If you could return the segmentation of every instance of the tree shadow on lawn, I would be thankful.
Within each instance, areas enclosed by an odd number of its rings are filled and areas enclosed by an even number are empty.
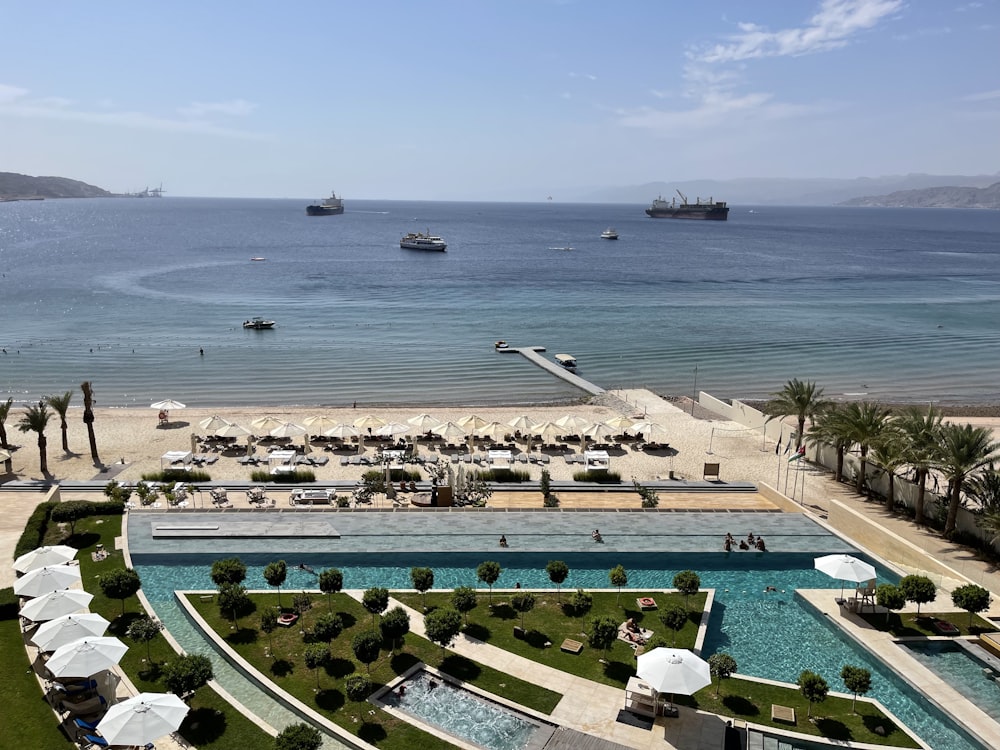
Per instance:
[[[622,686],[626,685],[628,681],[635,674],[635,666],[632,664],[628,664],[618,661],[609,661],[604,667],[604,672],[605,676],[617,682],[620,682]]]
[[[326,674],[333,678],[340,679],[356,672],[356,667],[354,663],[348,659],[338,657],[330,659],[324,667]]]
[[[356,626],[357,620],[356,618],[352,613],[340,611],[336,613],[341,619],[344,631]]]
[[[317,706],[325,711],[334,712],[340,709],[345,705],[346,699],[344,695],[340,690],[334,689],[322,689],[315,695],[315,701]]]
[[[180,732],[183,737],[197,747],[210,744],[225,733],[227,724],[225,714],[210,708],[204,707],[191,709],[185,718],[180,728]]]
[[[489,628],[477,623],[470,623],[469,625],[465,626],[462,632],[467,636],[484,642],[488,642],[492,635],[492,631]]]
[[[155,662],[147,662],[148,666],[138,671],[138,675],[143,681],[150,682],[158,682],[162,675],[162,670],[160,665]]]
[[[545,633],[535,630],[528,630],[522,639],[532,647],[540,650],[551,646],[552,644],[551,638]]]
[[[737,695],[724,695],[721,702],[724,706],[738,716],[743,717],[754,717],[759,716],[761,712],[759,707],[746,697]]]
[[[259,638],[259,634],[257,630],[253,628],[246,628],[240,627],[237,631],[226,635],[224,639],[226,642],[236,646],[253,644],[258,642]]]
[[[422,660],[410,653],[398,653],[390,658],[389,665],[396,676],[402,674],[414,666]]]
[[[387,733],[385,729],[381,724],[368,722],[363,717],[361,727],[359,728],[358,737],[371,744],[375,745],[387,738]]]
[[[127,631],[129,627],[134,621],[144,616],[140,613],[136,612],[126,612],[115,617],[108,627],[108,633],[116,637],[122,638],[126,637]]]
[[[269,670],[272,675],[276,677],[286,677],[294,671],[294,663],[286,659],[277,659],[271,663]]]
[[[852,731],[841,721],[837,719],[816,717],[815,724],[823,736],[829,739],[840,741],[849,741],[854,739]]]
[[[481,673],[481,668],[472,661],[464,657],[452,654],[444,658],[441,663],[439,669],[457,679],[468,682],[473,681],[479,677]]]
[[[490,607],[490,616],[503,620],[507,620],[518,619],[520,616],[509,604],[497,603]]]
[[[866,714],[862,717],[862,721],[867,730],[873,734],[877,734],[877,729],[881,727],[884,732],[883,736],[888,737],[899,731],[897,725],[886,717]]]
[[[66,541],[67,545],[79,550],[84,550],[94,546],[101,541],[101,535],[95,532],[77,532],[69,537]]]

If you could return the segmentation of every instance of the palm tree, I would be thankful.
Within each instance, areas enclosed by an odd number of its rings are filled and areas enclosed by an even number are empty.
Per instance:
[[[812,444],[823,443],[834,447],[836,451],[835,481],[839,482],[843,481],[844,453],[852,447],[853,441],[849,433],[849,426],[844,418],[844,406],[831,403],[827,408],[817,414],[810,428],[807,438]]]
[[[87,427],[90,447],[93,461],[95,465],[100,465],[100,459],[98,453],[95,434],[93,426],[94,421],[93,404],[94,404],[92,387],[90,382],[86,381],[80,386],[83,393],[84,403],[84,407],[83,420]]]
[[[956,529],[957,515],[961,500],[961,494],[966,478],[981,468],[997,460],[1000,443],[993,441],[990,428],[946,423],[941,426],[938,453],[934,466],[941,471],[949,481],[950,494],[949,507],[943,534],[948,538]]]
[[[8,398],[7,402],[0,402],[0,448],[7,448],[8,446],[7,436],[5,426],[5,422],[9,415],[13,402],[13,398]]]
[[[824,409],[831,403],[823,398],[823,388],[817,388],[815,383],[811,381],[802,382],[797,379],[792,379],[786,383],[782,390],[771,394],[773,398],[765,404],[764,411],[770,419],[776,417],[795,416],[797,420],[796,449],[801,448],[804,436],[805,422]]]
[[[69,453],[68,440],[68,425],[66,420],[66,416],[73,393],[72,391],[68,391],[63,394],[46,396],[44,400],[46,404],[52,408],[60,416],[60,425],[62,440],[62,448],[65,453]]]
[[[907,461],[916,470],[918,490],[915,506],[914,522],[922,526],[924,519],[924,509],[927,479],[939,444],[939,434],[942,422],[942,414],[930,405],[926,411],[919,407],[908,407],[896,418],[896,424],[905,436]]]
[[[44,433],[51,415],[44,401],[39,401],[37,405],[28,406],[18,425],[19,431],[26,433],[30,431],[36,432],[38,436],[37,443],[40,455],[40,469],[43,474],[48,474],[46,449],[47,441]]]
[[[895,508],[894,491],[896,472],[908,463],[907,446],[906,437],[894,419],[886,425],[883,432],[872,446],[872,461],[886,472],[888,476],[888,488],[886,500],[886,511],[893,512]]]
[[[860,464],[856,480],[856,490],[857,494],[863,494],[867,464],[867,457],[870,449],[881,437],[892,414],[891,409],[872,402],[852,402],[844,408],[844,419],[847,425],[848,435],[854,443],[858,443]]]

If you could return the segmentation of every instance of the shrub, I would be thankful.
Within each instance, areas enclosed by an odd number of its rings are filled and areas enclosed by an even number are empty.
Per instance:
[[[508,469],[496,468],[498,469],[480,470],[474,471],[471,476],[475,479],[486,482],[507,483],[516,483],[525,482],[530,480],[530,472],[526,470],[516,469]]]
[[[569,596],[565,608],[572,614],[577,615],[581,615],[589,611],[593,603],[593,599],[592,595],[582,589],[577,589],[574,593]]]
[[[213,678],[213,669],[210,661],[206,656],[199,654],[190,654],[181,656],[167,663],[163,670],[164,682],[168,690],[182,698],[186,695],[193,692],[204,685]]]
[[[52,511],[60,503],[56,501],[39,504],[31,514],[19,539],[14,552],[14,557],[16,558],[43,545]]]
[[[310,596],[307,593],[303,592],[302,593],[298,593],[293,596],[293,611],[300,616],[312,608],[312,601]]]
[[[332,612],[328,612],[320,616],[316,621],[313,628],[313,636],[319,641],[328,642],[334,639],[343,631],[344,625],[341,616]]]
[[[141,587],[141,581],[138,573],[129,567],[110,571],[101,575],[98,579],[99,586],[106,597],[122,600],[122,614],[125,614],[125,600],[138,592]]]
[[[267,469],[258,469],[251,472],[251,481],[258,483],[290,484],[309,483],[315,482],[315,473],[309,469],[297,468],[291,472],[289,472],[273,475]]]
[[[985,610],[989,608],[992,602],[990,592],[986,589],[980,586],[973,584],[967,584],[956,588],[952,591],[952,600],[954,605],[969,612],[969,627],[971,628],[974,614]]]
[[[403,468],[405,469],[390,469],[390,481],[396,482],[403,481],[421,481],[422,477],[419,470]]]
[[[936,586],[931,579],[925,576],[915,575],[908,575],[899,580],[899,588],[903,593],[907,601],[912,602],[917,604],[917,616],[920,617],[920,608],[922,604],[932,602],[936,599]]]
[[[318,729],[305,723],[300,723],[287,726],[275,738],[275,750],[319,750],[323,743],[322,736]]]
[[[557,496],[553,493],[549,493],[544,496],[543,501],[543,507],[552,508],[559,507],[559,500]]]
[[[83,518],[100,515],[121,515],[124,511],[124,502],[107,501],[69,501],[53,504],[50,516],[50,520],[60,523],[69,523],[71,536],[75,531],[75,523]]]
[[[616,484],[621,482],[620,472],[610,471],[597,471],[589,470],[585,471],[574,472],[573,476],[573,480],[577,482],[583,482],[605,484]]]
[[[161,471],[146,473],[142,475],[142,481],[169,482],[181,482],[185,484],[193,482],[206,482],[211,481],[211,477],[209,473],[203,470],[192,470],[169,469]]]

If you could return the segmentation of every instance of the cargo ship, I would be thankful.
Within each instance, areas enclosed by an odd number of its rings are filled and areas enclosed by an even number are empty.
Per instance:
[[[645,212],[649,216],[655,218],[666,218],[727,221],[729,209],[725,202],[713,202],[711,198],[704,202],[699,197],[694,204],[688,202],[687,197],[678,190],[677,192],[681,199],[679,203],[675,197],[670,202],[659,196]]]
[[[344,207],[342,199],[336,196],[335,192],[332,191],[330,197],[317,204],[308,205],[306,209],[307,215],[312,216],[338,215],[344,213]]]

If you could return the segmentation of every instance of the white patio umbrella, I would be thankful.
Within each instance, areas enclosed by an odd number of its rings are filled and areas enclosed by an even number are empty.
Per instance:
[[[690,695],[711,684],[711,677],[709,664],[689,650],[660,647],[639,655],[637,659],[637,676],[647,682],[658,693]]]
[[[648,442],[656,442],[661,438],[667,437],[668,433],[666,429],[661,425],[657,423],[644,420],[636,423],[626,431],[636,435],[640,435]]]
[[[432,428],[431,432],[447,439],[464,438],[468,434],[466,430],[454,422],[449,421]]]
[[[422,413],[407,420],[407,423],[416,428],[419,432],[424,433],[441,423],[438,419],[426,413]]]
[[[150,408],[164,410],[177,410],[186,408],[186,405],[173,399],[166,399],[150,404]]]
[[[49,672],[55,677],[88,677],[117,664],[129,648],[118,639],[113,637],[92,636],[79,639],[56,649],[45,665]]]
[[[66,545],[52,545],[39,547],[20,556],[14,562],[13,567],[16,572],[25,573],[38,568],[65,563],[75,558],[78,550]]]
[[[605,420],[605,424],[611,427],[620,433],[628,431],[637,421],[624,415],[621,415]]]
[[[544,439],[557,437],[565,432],[564,428],[551,421],[546,421],[535,425],[529,430],[530,434]]]
[[[251,431],[235,423],[231,423],[215,431],[215,434],[220,437],[244,437],[250,435]]]
[[[355,437],[360,434],[358,429],[351,425],[344,423],[339,423],[331,428],[324,431],[323,435],[330,437],[341,438]]]
[[[581,432],[592,424],[589,420],[581,416],[572,414],[567,414],[555,420],[555,424],[563,428],[567,433],[576,434],[581,434]]]
[[[302,436],[307,432],[306,428],[293,422],[285,422],[271,430],[268,434],[273,437],[277,437],[281,438]]]
[[[616,434],[615,428],[605,423],[599,422],[591,424],[581,432],[581,436],[600,442]]]
[[[855,557],[845,554],[833,554],[814,559],[814,568],[836,579],[858,583],[875,579],[877,574],[873,566]],[[840,596],[843,598],[843,583]]]
[[[272,430],[282,425],[286,421],[270,415],[254,419],[250,422],[250,426],[254,434],[263,435],[269,434]]]
[[[386,424],[385,420],[373,415],[369,414],[355,420],[352,425],[360,430],[374,429],[383,425]]]
[[[470,414],[456,420],[456,424],[468,431],[474,431],[487,424],[486,420],[475,414]]]
[[[537,423],[529,417],[525,415],[520,415],[507,422],[507,425],[517,431],[524,433],[530,433],[532,429]]]
[[[389,422],[374,430],[374,434],[378,436],[389,437],[393,437],[410,432],[411,428],[409,425],[397,422]]]
[[[302,424],[310,430],[311,434],[318,435],[323,434],[325,430],[335,427],[338,423],[331,418],[324,415],[313,415],[302,420]]]
[[[230,424],[230,421],[217,415],[212,416],[199,421],[199,427],[207,432],[212,433]]]
[[[32,599],[24,604],[20,611],[20,615],[34,622],[40,622],[54,619],[66,614],[74,613],[89,606],[93,595],[81,589],[65,589],[46,594]]]
[[[19,596],[36,597],[59,590],[68,588],[81,580],[80,566],[60,565],[54,565],[34,569],[16,580],[14,584],[14,593]]]
[[[31,639],[34,644],[43,652],[53,651],[64,645],[86,637],[102,636],[109,625],[109,621],[99,614],[95,613],[84,613],[82,614],[69,614],[54,619],[41,625]]]
[[[189,710],[189,706],[173,693],[141,693],[133,697],[111,706],[98,724],[97,731],[110,745],[143,746],[175,731],[180,727]]]
[[[502,440],[510,431],[510,426],[497,421],[493,421],[482,426],[475,430],[476,434],[482,437],[490,438],[491,440],[498,441]]]

